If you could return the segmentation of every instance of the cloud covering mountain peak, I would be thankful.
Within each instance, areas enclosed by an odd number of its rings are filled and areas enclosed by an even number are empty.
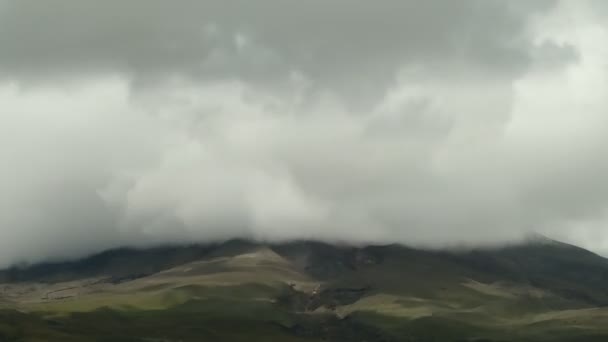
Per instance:
[[[483,244],[513,241],[534,230],[602,251],[607,240],[603,230],[608,190],[602,179],[608,165],[602,158],[606,151],[606,36],[608,32],[600,2],[504,1],[290,1],[124,1],[0,1],[0,187],[5,191],[0,202],[0,264],[80,255],[115,246],[211,240],[239,237],[269,240],[314,239],[360,242],[397,242],[435,247],[453,244]]]

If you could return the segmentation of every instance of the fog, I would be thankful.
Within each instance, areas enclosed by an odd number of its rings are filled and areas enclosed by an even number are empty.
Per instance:
[[[510,1],[310,0],[204,1],[117,0],[0,0],[0,266],[81,256],[114,247],[250,238],[266,241],[305,239],[359,243],[399,243],[427,247],[502,244],[539,233],[600,252],[607,252],[608,158],[608,6],[599,1]]]

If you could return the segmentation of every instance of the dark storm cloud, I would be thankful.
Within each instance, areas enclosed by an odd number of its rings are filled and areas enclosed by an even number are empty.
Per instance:
[[[527,26],[529,18],[552,7],[552,1],[488,1],[470,0],[457,2],[385,0],[380,4],[362,0],[303,1],[289,0],[230,1],[158,0],[97,1],[50,0],[42,4],[36,0],[5,1],[0,17],[0,68],[8,78],[15,74],[34,76],[47,73],[120,71],[144,78],[180,73],[197,78],[233,78],[260,81],[282,79],[295,72],[325,86],[364,96],[371,92],[381,92],[394,77],[396,70],[405,64],[421,66],[450,78],[454,70],[464,73],[482,73],[486,77],[510,77],[525,70],[531,63],[536,48],[527,37]],[[553,51],[555,56],[565,56],[559,51]]]

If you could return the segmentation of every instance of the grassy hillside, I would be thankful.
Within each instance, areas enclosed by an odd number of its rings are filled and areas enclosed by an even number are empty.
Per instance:
[[[270,245],[239,241],[213,245],[157,248],[144,250],[123,249],[106,252],[77,261],[16,268],[0,272],[0,341],[397,341],[605,341],[608,336],[608,309],[602,308],[608,300],[608,260],[582,249],[551,241],[539,241],[496,249],[457,251],[426,251],[396,245],[360,247],[338,246],[314,242],[298,242]]]

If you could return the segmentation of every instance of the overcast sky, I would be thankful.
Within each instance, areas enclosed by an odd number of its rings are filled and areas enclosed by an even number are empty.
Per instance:
[[[79,256],[118,246],[226,239],[236,237],[276,240],[297,238],[382,243],[396,242],[433,247],[466,244],[491,244],[515,241],[534,231],[601,252],[608,251],[608,8],[604,1],[380,0],[0,0],[0,267],[15,262]]]

